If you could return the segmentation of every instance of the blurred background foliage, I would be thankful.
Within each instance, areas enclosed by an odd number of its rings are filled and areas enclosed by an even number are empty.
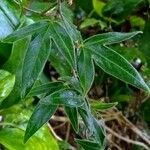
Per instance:
[[[81,32],[83,37],[86,38],[99,33],[111,32],[115,31],[120,32],[143,31],[143,34],[125,42],[123,42],[119,45],[112,45],[112,48],[125,57],[142,75],[146,82],[150,86],[150,0],[73,0],[73,4],[66,7],[65,16],[76,25]],[[109,131],[113,131],[120,135],[127,137],[133,140],[139,140],[150,146],[150,98],[144,92],[124,83],[117,79],[103,72],[102,70],[96,69],[96,74],[94,83],[89,93],[92,109],[97,118],[103,118],[109,128],[108,130],[108,139],[109,144],[108,147],[113,150],[143,150],[144,148],[138,145],[128,142],[116,137],[113,132],[109,132]],[[51,146],[53,150],[57,150],[59,145],[60,149],[68,149],[72,143],[72,146],[76,147],[75,142],[72,142],[72,137],[75,137],[74,132],[70,128],[70,137],[63,141],[55,140],[51,133],[45,125],[26,145],[22,145],[21,140],[23,137],[26,123],[31,113],[28,108],[33,109],[36,100],[28,100],[28,102],[33,105],[25,104],[18,105],[10,109],[0,112],[6,123],[4,130],[0,130],[0,139],[1,147],[12,150],[19,150],[18,147],[22,147],[22,150],[26,149],[49,150]],[[57,2],[54,0],[14,0],[8,1],[4,0],[0,0],[0,39],[4,38],[15,30],[21,27],[32,23],[35,21],[40,20],[38,13],[46,12],[51,8],[55,7]],[[51,61],[45,67],[45,71],[41,76],[39,82],[44,82],[48,80],[57,80],[60,72],[63,73],[63,69],[67,69],[64,63],[64,68],[60,67],[60,60],[53,60],[52,55],[50,59]],[[9,57],[11,52],[12,46],[11,44],[4,44],[0,41],[0,67],[2,68]],[[66,130],[66,126],[64,127],[55,129],[55,132],[64,140]],[[50,121],[52,127],[58,125],[58,122]],[[59,116],[66,116],[61,111],[56,113]],[[101,102],[106,102],[110,105],[100,105]],[[139,129],[144,139],[139,135]],[[117,102],[118,105],[114,107],[114,102]],[[49,18],[49,16],[45,16],[45,18]],[[129,122],[125,122],[127,118]],[[138,131],[134,130],[138,127]],[[22,16],[23,13],[27,16]],[[8,122],[12,124],[7,124]]]

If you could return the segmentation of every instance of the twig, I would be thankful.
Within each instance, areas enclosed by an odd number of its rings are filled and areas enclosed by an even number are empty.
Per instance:
[[[113,130],[106,126],[105,125],[106,130],[113,135],[118,138],[128,143],[134,144],[142,147],[146,149],[146,150],[150,150],[150,146],[149,148],[148,146],[141,142],[132,140],[133,139],[126,138],[113,131]]]
[[[62,140],[55,132],[49,123],[48,122],[48,126],[52,134],[58,141],[62,141]]]
[[[61,122],[68,122],[69,120],[69,119],[65,117],[61,117],[53,115],[51,118],[53,120]]]
[[[68,141],[70,133],[70,123],[68,122],[67,130],[66,135],[65,141]]]
[[[58,129],[65,125],[67,123],[65,122],[64,122],[59,125],[55,127],[53,127],[54,130]]]
[[[134,125],[125,117],[122,115],[123,120],[127,123],[130,129],[133,129],[131,130],[135,133],[142,139],[150,146],[150,139],[148,136],[147,138],[145,134],[144,134]]]
[[[106,139],[115,147],[119,150],[122,150],[122,148],[115,143],[109,138]]]

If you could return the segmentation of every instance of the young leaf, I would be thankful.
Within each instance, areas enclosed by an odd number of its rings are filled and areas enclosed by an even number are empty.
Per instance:
[[[76,139],[77,143],[78,143],[86,150],[103,150],[105,149],[98,144],[100,143],[92,142],[94,141],[84,140]]]
[[[85,100],[81,97],[83,96],[78,95],[77,92],[73,91],[75,90],[65,89],[61,89],[63,90],[60,90],[51,94],[50,95],[45,97],[47,99],[49,99],[49,102],[54,105],[62,105],[72,107],[79,107],[83,105],[84,101]]]
[[[84,94],[88,94],[87,93],[92,85],[94,78],[95,73],[93,61],[90,54],[89,49],[83,48],[82,47],[80,54],[78,62],[78,72],[80,81],[84,90]]]
[[[14,86],[15,82],[15,76],[6,71],[2,70],[0,70],[0,103],[10,94]]]
[[[109,103],[97,102],[93,102],[92,104],[91,102],[91,107],[96,110],[103,110],[110,109],[114,107],[118,104],[117,102],[113,103]]]
[[[15,85],[12,92],[11,93],[6,100],[4,100],[0,106],[0,108],[7,108],[13,105],[14,104],[18,103],[21,99],[21,94],[22,90],[21,87],[22,83],[23,69],[24,59],[29,46],[30,40],[31,39],[30,37],[26,37],[26,38],[19,40],[15,42],[14,42],[11,55],[7,62],[6,63],[3,68],[8,71],[15,75],[16,76],[16,80]]]
[[[48,22],[44,20],[43,22],[43,20],[38,22],[37,22],[28,26],[22,28],[14,32],[6,37],[3,41],[3,42],[7,42],[11,43],[20,39],[24,38],[29,35],[31,35],[38,32],[38,33],[45,30],[46,27],[48,27]]]
[[[56,22],[51,22],[50,27],[50,35],[52,38],[55,44],[60,52],[64,57],[68,63],[72,68],[75,68],[75,53],[74,49],[75,49],[72,41],[65,29],[60,24]]]
[[[72,125],[72,126],[77,133],[79,129],[78,122],[78,112],[76,106],[75,108],[67,107],[66,105],[65,109],[66,113],[69,118]]]
[[[55,112],[57,108],[57,105],[52,105],[50,101],[49,97],[47,97],[45,98],[40,100],[40,101],[33,112],[33,113],[28,123],[25,134],[24,141],[25,142],[39,129],[48,121]]]
[[[85,45],[88,46],[99,44],[104,45],[109,45],[122,42],[123,41],[127,40],[135,36],[140,33],[142,33],[141,31],[137,31],[137,32],[126,33],[114,32],[105,33],[93,36],[89,38],[84,41]]]
[[[91,50],[92,56],[95,61],[95,63],[107,73],[123,81],[132,85],[145,91],[150,92],[150,90],[146,84],[143,79],[133,66],[124,58],[119,54],[113,50],[105,46],[99,45],[101,44],[97,44],[89,47],[87,47]]]
[[[49,94],[59,90],[63,88],[63,86],[62,82],[52,82],[50,83],[44,84],[34,87],[27,96],[36,96],[42,94],[48,94],[49,92]]]

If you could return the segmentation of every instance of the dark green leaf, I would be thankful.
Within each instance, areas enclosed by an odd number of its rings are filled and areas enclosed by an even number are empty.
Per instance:
[[[57,105],[52,105],[50,102],[50,101],[49,97],[47,97],[45,98],[40,100],[40,101],[36,107],[28,123],[25,134],[24,141],[25,142],[38,130],[48,121],[55,112],[57,108]]]
[[[72,69],[68,62],[67,62],[65,57],[63,55],[58,49],[54,43],[52,43],[52,48],[50,54],[49,59],[52,65],[60,75],[61,76],[70,76],[72,73]]]
[[[93,61],[90,54],[89,49],[83,48],[82,47],[78,62],[78,72],[80,81],[84,90],[84,93],[87,94],[87,93],[91,87],[94,80],[94,77],[95,73]]]
[[[2,70],[0,70],[0,103],[10,94],[14,86],[15,82],[15,76],[6,71]]]
[[[79,106],[83,105],[84,101],[83,97],[77,94],[78,93],[74,91],[69,89],[62,89],[64,90],[60,90],[56,92],[55,92],[50,95],[44,98],[48,100],[48,102],[54,105],[63,105],[71,107],[81,107]]]
[[[91,50],[93,56],[92,56],[98,66],[104,70],[107,73],[113,76],[114,76],[119,79],[136,87],[144,90],[148,92],[150,92],[150,90],[146,84],[143,79],[140,75],[130,63],[124,58],[121,55],[109,48],[104,46],[99,45],[101,44],[96,44],[94,47],[94,45],[88,48]]]
[[[44,84],[34,87],[27,96],[36,96],[42,94],[52,93],[59,90],[63,88],[63,86],[62,82],[52,82],[50,83]]]
[[[55,44],[60,52],[64,57],[68,63],[72,68],[75,68],[75,63],[76,65],[75,58],[75,53],[74,49],[75,49],[72,41],[65,29],[60,24],[56,22],[51,22],[50,27],[50,35],[52,38]]]
[[[66,113],[69,118],[72,125],[72,126],[77,133],[79,129],[78,122],[78,113],[77,108],[65,107],[65,109]]]
[[[84,41],[87,46],[98,44],[105,45],[109,45],[122,42],[123,41],[127,40],[135,36],[140,33],[143,33],[140,31],[136,31],[138,32],[123,33],[117,32],[113,32],[105,33],[93,36],[89,38]]]
[[[71,9],[70,11],[63,3],[61,6],[61,10],[62,20],[63,18],[62,24],[66,30],[70,37],[74,42],[74,43],[78,43],[79,41],[79,44],[82,40],[81,34],[80,33],[77,29],[77,27],[72,23],[73,21],[67,16],[71,15],[72,11],[71,13]]]
[[[28,26],[22,28],[14,32],[8,36],[2,41],[6,42],[10,42],[11,43],[15,41],[23,38],[29,35],[31,35],[38,32],[38,34],[41,30],[41,32],[45,30],[46,30],[46,29],[48,26],[48,22],[46,21],[42,21],[44,20],[37,22]]]
[[[23,73],[22,80],[22,96],[24,97],[31,89],[34,83],[37,79],[41,73],[48,58],[50,53],[51,43],[49,36],[49,27],[47,27],[46,29],[45,27],[45,32],[40,34],[36,36],[30,44],[27,52],[26,53],[26,57],[25,55],[24,62],[22,72]]]
[[[86,150],[104,150],[103,147],[101,147],[98,143],[92,142],[94,141],[84,140],[76,139],[77,142]]]

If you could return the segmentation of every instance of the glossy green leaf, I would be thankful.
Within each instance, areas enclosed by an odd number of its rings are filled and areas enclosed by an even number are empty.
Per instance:
[[[45,30],[46,30],[46,29],[48,26],[48,22],[44,20],[43,22],[43,20],[38,22],[37,22],[28,26],[26,26],[14,32],[5,38],[5,39],[2,41],[11,43],[13,42],[23,38],[29,35],[33,35],[32,34],[41,32]]]
[[[86,140],[84,140],[76,139],[77,143],[78,143],[86,150],[103,150],[105,149],[98,144],[100,143],[96,143],[92,141]]]
[[[77,108],[67,107],[65,107],[65,111],[70,120],[70,121],[72,125],[72,126],[77,133],[79,129],[78,122],[78,113]]]
[[[20,150],[18,149],[25,150],[55,150],[59,150],[59,148],[56,142],[50,133],[48,127],[44,126],[46,127],[44,127],[38,131],[38,134],[37,134],[30,139],[26,144],[23,144],[23,142],[24,130],[19,129],[15,128],[5,128],[1,130],[0,131],[0,142],[3,146],[9,150]]]
[[[60,52],[64,57],[68,63],[72,68],[75,68],[75,52],[74,48],[75,49],[72,41],[65,29],[60,24],[56,22],[51,22],[50,27],[50,35],[54,42]]]
[[[18,19],[11,8],[10,7],[10,6],[7,1],[0,0],[0,39],[6,38],[5,37],[13,32],[19,24],[19,20]]]
[[[52,93],[59,90],[63,88],[63,86],[62,82],[52,82],[50,83],[44,84],[34,87],[27,96],[36,96],[41,94],[45,94]]]
[[[98,44],[105,45],[109,45],[122,42],[123,41],[127,40],[135,36],[140,33],[142,33],[141,31],[137,31],[137,32],[124,33],[116,32],[110,32],[96,35],[89,38],[84,41],[87,46]]]
[[[49,97],[47,97],[45,98],[40,100],[40,101],[33,112],[33,113],[28,123],[25,134],[24,141],[25,142],[38,130],[48,121],[55,112],[57,108],[57,105],[52,105],[50,102],[50,101]]]
[[[97,102],[92,102],[91,105],[92,108],[96,110],[103,110],[110,109],[114,107],[118,104],[117,102],[113,103],[109,103]]]
[[[132,85],[145,91],[150,92],[150,90],[146,84],[143,79],[140,75],[130,63],[124,58],[119,54],[113,50],[105,46],[101,46],[100,44],[95,44],[97,45],[90,46],[89,49],[91,50],[92,56],[98,66],[104,70],[107,73],[123,81]]]
[[[50,61],[52,66],[53,66],[60,75],[61,76],[70,76],[72,73],[72,69],[68,62],[62,54],[58,49],[54,43],[52,43],[52,47],[49,58]]]
[[[47,27],[46,29],[45,27],[45,32],[38,35],[32,40],[30,44],[27,52],[26,53],[26,57],[25,55],[24,62],[22,72],[23,73],[22,80],[22,96],[24,97],[31,89],[34,83],[37,79],[41,73],[43,69],[45,64],[48,59],[50,52],[51,45],[51,41],[49,37],[49,27]]]
[[[2,70],[0,70],[0,103],[10,94],[13,89],[15,82],[15,76],[6,71]]]
[[[82,37],[79,31],[78,31],[76,26],[71,22],[73,22],[73,18],[72,20],[67,16],[71,15],[72,11],[71,13],[71,9],[70,11],[62,2],[61,7],[61,13],[63,21],[62,22],[63,27],[65,28],[70,37],[74,42],[75,43],[80,43],[82,41]],[[73,17],[73,14],[72,15]]]
[[[78,62],[78,72],[80,81],[84,90],[84,93],[87,94],[87,93],[91,87],[94,80],[94,77],[95,73],[93,61],[91,57],[91,55],[89,49],[85,48],[82,48],[80,54]]]
[[[68,89],[63,89],[61,90],[60,90],[51,94],[50,95],[45,97],[44,99],[46,100],[47,98],[47,103],[50,103],[54,105],[63,105],[71,107],[79,107],[83,105],[84,101],[83,97],[80,95],[78,95],[76,91]]]
[[[23,58],[25,57],[30,41],[30,37],[26,37],[28,38],[25,38],[21,40],[14,42],[11,55],[9,59],[6,63],[3,68],[7,70],[13,74],[15,74],[16,78],[16,80],[15,85],[13,90],[6,100],[7,101],[3,101],[2,105],[0,107],[2,108],[11,106],[16,103],[20,100],[21,100],[21,92],[22,78],[23,74],[22,73],[23,68],[24,60]]]

